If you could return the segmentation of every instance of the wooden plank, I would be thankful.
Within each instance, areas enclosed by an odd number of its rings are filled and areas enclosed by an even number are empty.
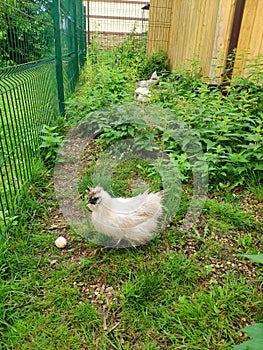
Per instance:
[[[192,43],[190,41],[191,49],[191,55],[189,55],[189,59],[194,60],[195,60],[201,64],[200,57],[202,53],[204,46],[208,43],[210,34],[208,31],[207,35],[207,39],[205,42],[201,42],[202,34],[204,26],[206,28],[207,26],[205,22],[207,0],[202,1],[198,0],[195,0],[196,4],[196,10],[195,7],[192,11],[195,20],[193,30],[191,36],[193,36],[194,40]]]
[[[169,47],[169,55],[171,62],[171,68],[174,69],[177,67],[190,68],[194,61],[195,60],[200,63],[201,69],[203,74],[208,74],[210,66],[214,35],[215,31],[219,0],[177,0],[173,2]]]
[[[192,1],[189,1],[187,11],[186,23],[189,23],[189,26],[186,26],[186,42],[183,44],[186,46],[186,50],[184,60],[187,68],[192,65],[194,59],[198,60],[199,53],[198,43],[201,31],[202,14],[203,14],[202,9],[203,3],[202,5],[202,0],[196,0]],[[206,2],[206,0],[203,1]]]
[[[244,11],[242,25],[239,38],[238,45],[238,49],[242,51],[248,51],[250,46],[251,38],[252,33],[255,20],[256,13],[258,2],[258,0],[247,0],[246,3]]]
[[[221,77],[223,74],[226,61],[233,23],[233,21],[237,0],[152,0],[149,22],[149,33],[148,52],[153,49],[157,50],[161,48],[167,51],[171,63],[170,68],[189,68],[194,59],[200,62],[202,73],[209,76],[215,82],[221,82]],[[246,4],[240,32],[237,50],[237,57],[243,53],[244,60],[236,60],[234,68],[234,73],[248,74],[245,68],[245,60],[256,57],[260,54],[263,54],[263,27],[262,23],[263,5],[263,0],[246,0]]]
[[[225,63],[228,49],[230,36],[233,22],[235,6],[236,6],[236,0],[220,0],[218,9],[216,27],[213,46],[212,53],[212,59],[210,63],[209,77],[211,77],[214,83],[220,83],[224,70]]]
[[[149,53],[153,51],[163,50],[167,52],[171,22],[172,0],[152,0],[151,2],[149,18],[148,40],[147,43],[147,52]]]
[[[263,0],[247,0],[244,12],[242,24],[239,38],[237,50],[237,58],[235,62],[234,69],[234,74],[246,76],[250,74],[249,69],[245,67],[250,61],[254,59],[258,56],[263,54],[263,26],[262,22],[263,6]]]
[[[202,9],[201,7],[202,15],[202,23],[198,22],[201,28],[198,39],[198,41],[196,46],[197,54],[196,54],[200,62],[201,68],[201,73],[206,76],[209,74],[210,67],[210,63],[212,58],[213,44],[215,35],[217,15],[218,13],[219,0],[214,1],[208,0],[202,3]]]
[[[168,51],[168,56],[170,59],[170,68],[173,69],[174,67],[174,61],[178,62],[180,59],[181,54],[180,51],[180,42],[184,42],[184,36],[183,38],[184,28],[184,24],[181,20],[182,13],[181,8],[181,1],[177,0],[178,1],[174,1],[172,8],[171,17],[171,24],[169,41],[167,49]],[[181,28],[181,36],[179,33],[179,28]],[[175,26],[175,23],[177,23],[177,26]]]
[[[193,17],[193,13],[191,10],[192,0],[177,0],[173,2],[170,35],[168,49],[168,55],[170,59],[170,63],[171,69],[180,68],[178,69],[189,67],[189,60],[191,60],[191,51],[192,43],[194,40],[195,31]]]
[[[253,57],[263,53],[263,2],[262,0],[258,0],[258,2],[256,10],[255,9],[256,14],[254,18],[252,34],[251,35],[251,39],[249,47],[249,51]]]

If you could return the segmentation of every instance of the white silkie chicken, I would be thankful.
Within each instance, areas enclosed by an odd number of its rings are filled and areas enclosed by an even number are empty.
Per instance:
[[[157,75],[156,70],[152,75],[150,79],[147,80],[137,81],[137,83],[139,86],[140,87],[135,90],[135,94],[134,96],[136,100],[143,102],[149,102],[151,97],[151,93],[150,90],[146,87],[148,87],[157,81],[159,78]]]
[[[106,235],[112,238],[116,246],[123,240],[128,242],[132,245],[138,245],[146,243],[151,239],[158,229],[159,221],[163,213],[163,207],[161,203],[162,196],[160,192],[156,193],[148,193],[148,191],[131,198],[112,198],[101,186],[97,186],[88,190],[88,200],[87,205],[92,212],[91,217],[92,224],[97,231]]]
[[[156,70],[152,75],[150,79],[146,80],[138,81],[137,83],[139,86],[144,88],[151,85],[156,82],[159,78],[157,75],[157,74]]]
[[[135,92],[134,96],[136,100],[143,102],[149,102],[151,97],[151,93],[149,89],[142,87],[140,87],[136,89]]]

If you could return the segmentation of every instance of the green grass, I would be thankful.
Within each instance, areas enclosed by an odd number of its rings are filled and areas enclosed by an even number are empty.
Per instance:
[[[247,324],[262,320],[263,297],[262,292],[262,269],[242,257],[243,253],[251,254],[262,248],[262,224],[253,218],[253,212],[244,212],[239,206],[245,196],[240,195],[239,202],[234,204],[229,193],[222,193],[207,201],[202,216],[192,231],[182,234],[179,223],[185,211],[184,204],[180,210],[177,222],[144,247],[117,250],[113,249],[100,250],[71,231],[58,213],[50,173],[40,167],[34,183],[25,197],[19,213],[19,223],[13,227],[8,236],[1,237],[1,318],[0,329],[2,334],[0,344],[3,349],[125,349],[232,349],[233,345],[244,339],[238,330]],[[61,251],[54,246],[54,240],[61,233],[69,239],[68,247]],[[107,295],[105,288],[113,288],[114,293]],[[121,176],[118,183],[124,182]]]
[[[262,179],[255,170],[250,178],[243,173],[245,179],[240,185],[226,160],[224,169],[228,172],[227,182],[214,175],[219,173],[219,163],[215,161],[207,200],[201,215],[191,230],[183,233],[181,226],[193,193],[191,176],[185,171],[179,208],[170,226],[146,245],[141,247],[125,249],[101,249],[75,233],[68,225],[59,211],[53,186],[52,170],[39,162],[31,186],[24,194],[15,220],[8,233],[0,236],[0,349],[16,350],[39,349],[95,350],[100,349],[144,349],[229,350],[248,338],[239,330],[249,324],[263,321],[262,265],[256,264],[245,258],[242,254],[254,254],[263,251],[262,229],[263,225]],[[68,103],[68,124],[107,104],[132,100],[135,79],[144,77],[145,61],[139,52],[136,62],[127,66],[127,62],[137,56],[131,51],[125,51],[125,56],[120,56],[125,68],[106,63],[93,66],[88,65],[75,95]],[[180,79],[168,81],[165,77],[162,103],[171,103],[174,109],[184,106],[191,111],[189,118],[195,126],[202,128],[200,105],[210,99],[209,107],[212,111],[212,100],[216,96],[218,116],[221,112],[222,100],[226,102],[226,114],[231,105],[217,91],[214,95],[205,89],[204,83],[196,78],[183,75]],[[149,185],[152,190],[159,190],[161,186],[160,174],[144,161],[125,160],[114,169],[112,178],[113,190],[116,195],[132,195],[134,180]],[[97,159],[104,146],[118,139],[117,128],[101,139],[83,154],[88,163],[79,180],[79,192],[83,195],[87,185],[92,185],[92,176]],[[68,245],[61,251],[53,243],[60,234],[68,238]],[[160,143],[176,154],[177,150],[169,139],[164,135]],[[177,84],[176,101],[174,95],[169,97],[166,83],[172,88]],[[102,86],[97,86],[96,74],[99,70]],[[237,113],[234,96],[230,102]],[[115,88],[109,89],[110,84],[118,87],[117,98]],[[256,109],[256,121],[260,115]],[[89,158],[90,152],[94,152],[93,157]],[[253,96],[246,96],[249,101]],[[201,83],[202,89],[197,92]],[[253,114],[257,107],[253,106]]]

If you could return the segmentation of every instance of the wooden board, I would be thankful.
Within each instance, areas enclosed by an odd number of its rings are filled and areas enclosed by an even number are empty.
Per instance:
[[[234,74],[246,76],[251,76],[251,69],[246,66],[252,63],[256,60],[259,55],[263,55],[263,0],[246,0],[246,4],[243,17],[237,50],[237,56],[236,61],[234,67]]]
[[[219,1],[220,0],[175,0],[173,3],[173,8],[171,20],[171,24],[169,46],[169,56],[171,60],[171,68],[174,69],[179,67],[190,68],[195,62],[200,65],[202,74],[208,74],[210,67],[210,62],[213,48],[213,44],[216,27],[216,23]]]
[[[212,82],[221,82],[225,67],[237,0],[152,0],[150,12],[149,25],[148,53],[153,50],[164,49],[167,53],[170,60],[170,69],[192,68],[196,69],[200,65],[200,73],[211,78]],[[237,58],[234,67],[234,74],[250,75],[249,70],[245,67],[248,60],[257,58],[260,54],[263,55],[263,0],[246,0],[237,49]]]
[[[227,54],[230,38],[233,21],[235,8],[237,0],[220,0],[218,8],[216,27],[213,46],[212,55],[210,65],[209,77],[211,77],[213,82],[217,83],[221,82],[227,56]]]
[[[149,24],[148,36],[147,47],[147,52],[157,51],[159,50],[163,50],[167,53],[170,34],[171,18],[172,4],[173,0],[152,0],[150,5]]]

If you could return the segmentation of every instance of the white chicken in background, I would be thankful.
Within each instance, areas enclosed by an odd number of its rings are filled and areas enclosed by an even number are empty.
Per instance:
[[[154,83],[159,79],[157,75],[157,72],[155,71],[149,80],[145,80],[139,81],[137,83],[140,87],[135,90],[135,94],[134,97],[139,101],[143,102],[147,102],[149,101],[151,97],[151,93],[149,89],[146,87],[148,87]]]
[[[135,90],[135,96],[134,94],[135,99],[142,102],[146,102],[150,101],[151,95],[150,91],[149,90],[149,89],[141,87],[140,87]]]
[[[157,75],[157,74],[156,70],[152,75],[150,79],[149,80],[145,80],[139,81],[137,83],[140,87],[144,88],[151,85],[157,81],[159,79]]]
[[[153,236],[157,232],[160,218],[163,214],[163,207],[161,203],[162,195],[160,192],[156,193],[148,193],[148,191],[131,198],[112,198],[101,186],[97,186],[86,191],[88,195],[87,207],[92,211],[91,220],[94,227],[97,231],[106,235],[114,240],[116,247],[123,240],[128,242],[132,245],[138,245],[147,243]]]

